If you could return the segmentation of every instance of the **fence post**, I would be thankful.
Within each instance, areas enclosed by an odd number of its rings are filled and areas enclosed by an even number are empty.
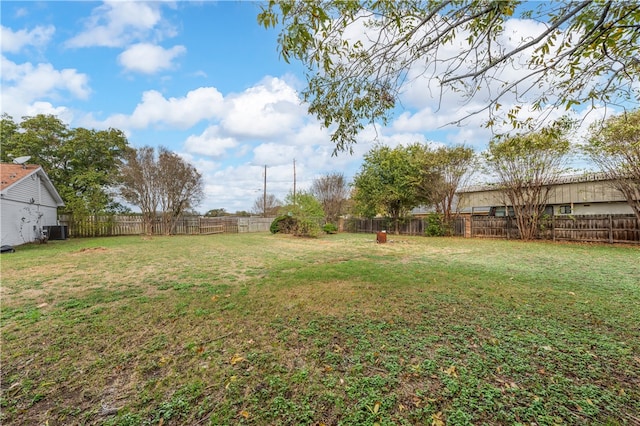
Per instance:
[[[556,242],[555,229],[555,214],[552,214],[551,219],[551,223],[552,241]]]
[[[613,244],[613,226],[612,215],[610,214],[608,215],[609,223],[609,243],[612,244]]]
[[[508,240],[510,239],[511,221],[511,217],[507,215],[506,220],[507,227],[506,232],[506,239]],[[508,212],[507,213],[508,215]]]

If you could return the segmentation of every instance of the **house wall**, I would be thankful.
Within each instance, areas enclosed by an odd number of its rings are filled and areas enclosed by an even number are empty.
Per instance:
[[[580,215],[603,214],[633,214],[633,209],[627,204],[623,195],[612,187],[609,181],[597,181],[567,183],[553,186],[550,192],[548,205],[554,205],[554,214],[559,214],[558,206],[574,204],[572,214]],[[498,190],[486,190],[482,191],[467,192],[459,194],[459,206],[461,210],[481,207],[502,206],[506,204],[503,194]]]
[[[504,205],[503,196],[499,191],[478,191],[459,194],[459,202],[458,206],[459,210],[470,209],[473,207],[482,207],[499,206]]]
[[[612,187],[608,181],[593,181],[591,182],[583,182],[566,184],[554,186],[551,191],[549,200],[549,204],[591,203],[607,202],[626,201],[623,195]]]
[[[615,202],[611,203],[603,202],[601,203],[573,204],[572,209],[572,215],[591,215],[622,214],[634,214],[633,210],[629,204],[625,202]],[[559,216],[558,210],[558,206],[554,206],[554,214]]]
[[[40,177],[37,173],[33,173],[9,188],[5,192],[4,199],[27,203],[31,203],[32,198],[34,203],[46,206],[56,207],[55,199],[41,181]]]
[[[0,245],[19,245],[35,241],[40,237],[43,226],[57,225],[57,207],[53,196],[41,182],[38,174],[33,174],[7,189],[0,200]]]

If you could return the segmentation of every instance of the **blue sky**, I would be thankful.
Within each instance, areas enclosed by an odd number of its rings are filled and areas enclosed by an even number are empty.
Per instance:
[[[403,93],[402,108],[387,126],[367,127],[362,133],[352,155],[343,154],[333,157],[329,131],[322,128],[301,103],[299,93],[304,85],[304,73],[300,64],[284,62],[277,53],[277,31],[264,29],[257,24],[258,3],[234,1],[162,2],[91,2],[1,1],[2,87],[1,110],[18,120],[24,115],[55,114],[72,127],[101,128],[113,127],[125,131],[132,147],[162,145],[178,153],[197,167],[204,177],[206,197],[198,208],[201,213],[213,208],[224,208],[228,211],[251,210],[254,202],[262,193],[264,164],[267,168],[267,191],[283,199],[293,186],[293,162],[295,158],[297,189],[308,188],[314,178],[330,172],[342,172],[350,179],[360,167],[363,156],[376,141],[392,146],[402,143],[429,142],[440,144],[464,143],[481,152],[492,135],[481,126],[482,117],[472,118],[462,127],[441,127],[475,105],[462,106],[458,98],[446,97],[437,113],[437,99],[429,95],[428,82],[417,81]],[[527,31],[527,22],[513,20],[519,31]]]

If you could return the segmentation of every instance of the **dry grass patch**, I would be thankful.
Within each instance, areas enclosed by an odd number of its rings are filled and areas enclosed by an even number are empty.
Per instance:
[[[375,244],[373,235],[334,235],[315,240],[260,234],[195,237],[114,238],[74,240],[24,248],[2,258],[2,424],[104,424],[108,425],[231,424],[431,424],[437,420],[452,424],[632,424],[640,408],[640,262],[640,253],[635,248],[403,237],[389,244]]]

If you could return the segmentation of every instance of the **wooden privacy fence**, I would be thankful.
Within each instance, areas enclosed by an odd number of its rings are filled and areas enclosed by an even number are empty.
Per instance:
[[[140,235],[145,233],[143,217],[139,215],[103,215],[87,217],[74,221],[70,216],[62,215],[59,219],[60,225],[68,227],[67,236],[72,237],[92,237],[109,236]],[[216,217],[184,216],[177,221],[173,230],[172,235],[201,235],[221,233],[267,232],[274,218],[238,217]],[[159,216],[152,225],[154,235],[166,235],[165,225]]]
[[[632,215],[595,215],[569,216],[553,216],[543,220],[538,231],[537,238],[556,241],[594,242],[613,243],[640,243],[640,225],[636,217]],[[482,238],[520,239],[520,235],[515,219],[510,217],[475,216],[466,215],[459,217],[453,222],[452,235],[459,236]],[[350,218],[340,221],[340,230],[345,232],[368,233],[374,233],[382,231],[393,232],[393,225],[389,218],[376,218],[370,219]],[[403,221],[400,225],[400,234],[407,235],[424,235],[428,225],[427,219],[421,218],[411,218]]]
[[[340,219],[339,228],[341,231],[358,233],[376,233],[382,231],[386,231],[393,234],[395,226],[392,220],[388,218],[374,218],[370,219],[356,218]],[[407,218],[402,220],[399,226],[399,232],[403,235],[425,235],[428,226],[428,222],[426,218]],[[458,218],[454,221],[452,230],[453,235],[460,236],[464,236],[464,218]]]
[[[558,241],[566,241],[640,244],[640,224],[634,215],[597,215],[569,216],[553,216],[542,221],[537,238]],[[59,218],[60,225],[67,227],[67,236],[72,237],[116,236],[123,235],[140,235],[145,233],[143,218],[138,215],[108,215],[94,216],[75,221],[64,215]],[[267,232],[274,218],[244,217],[217,217],[185,216],[176,223],[173,234],[184,235],[200,235],[224,233]],[[520,235],[513,217],[466,216],[455,219],[451,232],[455,236],[491,238],[519,239]],[[393,222],[387,218],[364,219],[360,218],[340,219],[339,229],[344,232],[365,233],[376,233],[382,231],[393,232]],[[424,235],[429,223],[423,218],[409,218],[400,223],[400,235]],[[154,234],[161,235],[165,233],[164,225],[159,216],[153,224]]]
[[[553,216],[542,221],[536,238],[558,241],[593,242],[614,243],[640,243],[640,225],[637,218],[632,215],[591,215],[569,216]],[[516,239],[520,238],[515,219],[511,217],[472,216],[465,218],[471,221],[470,236],[475,237]]]

